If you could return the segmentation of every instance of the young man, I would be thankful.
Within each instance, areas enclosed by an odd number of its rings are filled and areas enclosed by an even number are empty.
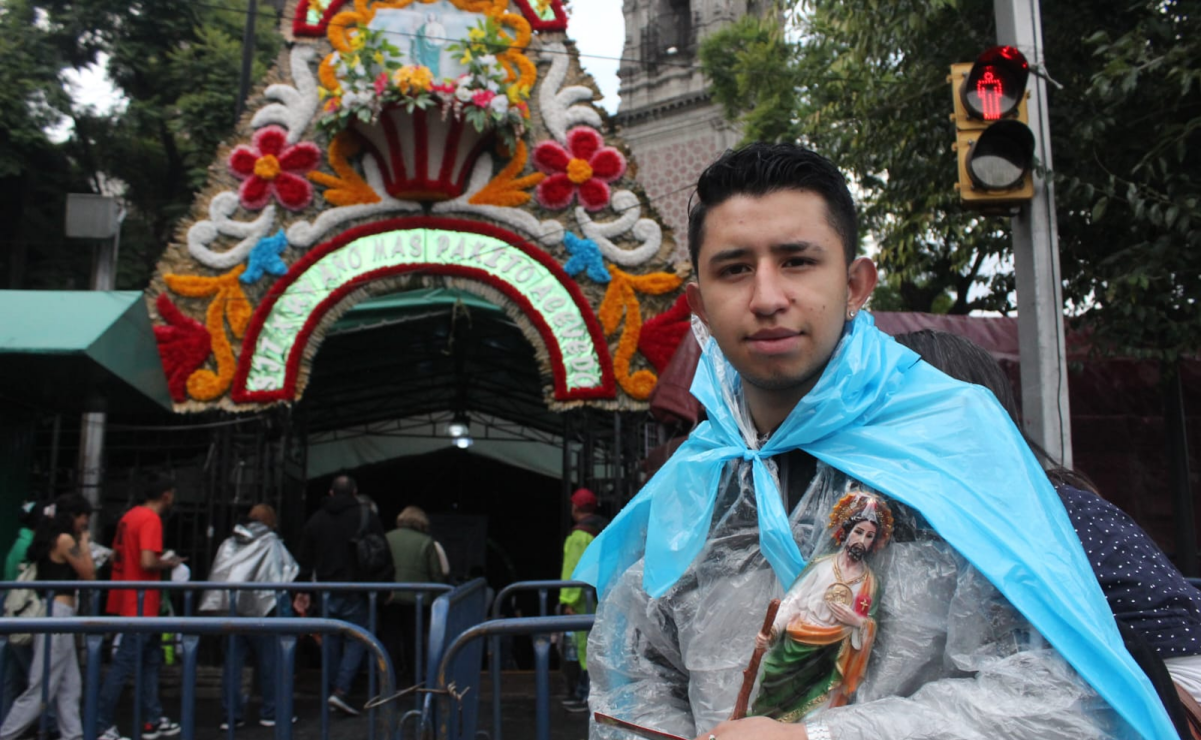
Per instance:
[[[593,709],[653,728],[704,740],[796,740],[988,737],[1062,739],[1173,735],[1170,723],[1152,689],[1123,647],[1069,521],[1037,462],[991,394],[947,378],[877,331],[863,307],[878,280],[874,264],[857,254],[855,207],[842,176],[828,160],[794,145],[756,145],[726,154],[701,175],[688,229],[696,280],[686,288],[690,306],[708,330],[692,391],[705,407],[708,419],[589,548],[574,575],[597,585],[601,598],[589,646]],[[877,640],[852,704],[799,711],[793,724],[762,717],[728,721],[769,602],[792,584],[829,534],[839,500],[851,489],[876,490],[887,498],[895,520],[893,543],[878,566]],[[592,738],[621,737],[621,733],[593,724]]]
[[[114,722],[117,704],[127,681],[134,676],[138,662],[142,664],[142,683],[140,695],[136,699],[141,705],[141,740],[154,740],[180,734],[180,725],[165,717],[158,696],[159,671],[163,658],[161,641],[150,635],[128,633],[123,635],[101,689],[99,704],[99,720],[100,740],[120,740],[121,736]],[[175,556],[163,558],[163,517],[173,505],[175,490],[174,482],[168,478],[156,477],[145,487],[143,503],[130,509],[120,520],[113,545],[112,581],[141,581],[158,580],[161,573],[180,565],[181,559]],[[159,616],[161,591],[146,590],[140,610],[136,591],[114,590],[108,594],[107,613],[130,618]]]

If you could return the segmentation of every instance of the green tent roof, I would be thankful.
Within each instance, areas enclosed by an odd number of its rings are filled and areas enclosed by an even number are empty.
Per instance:
[[[144,410],[153,405],[170,410],[171,401],[143,293],[132,291],[0,291],[0,396],[22,405],[57,411]]]

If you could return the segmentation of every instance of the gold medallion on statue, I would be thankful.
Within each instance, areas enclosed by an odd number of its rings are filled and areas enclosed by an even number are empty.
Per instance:
[[[823,597],[825,602],[830,603],[838,603],[846,606],[850,604],[852,599],[852,589],[847,585],[840,582],[836,582],[828,587],[825,592]]]

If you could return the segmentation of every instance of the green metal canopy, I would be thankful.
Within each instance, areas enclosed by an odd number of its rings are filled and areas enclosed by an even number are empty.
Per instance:
[[[172,405],[164,372],[142,292],[131,291],[0,291],[0,397],[19,404],[54,411],[91,411],[171,409]]]

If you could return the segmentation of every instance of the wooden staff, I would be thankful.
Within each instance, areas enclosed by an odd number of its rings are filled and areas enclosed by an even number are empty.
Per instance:
[[[733,711],[729,720],[735,720],[744,718],[748,707],[749,699],[759,668],[761,660],[766,648],[757,646],[744,673],[744,680]],[[769,605],[762,628],[759,634],[764,637],[770,639],[772,627],[774,623],[780,603],[780,599],[773,599]]]

